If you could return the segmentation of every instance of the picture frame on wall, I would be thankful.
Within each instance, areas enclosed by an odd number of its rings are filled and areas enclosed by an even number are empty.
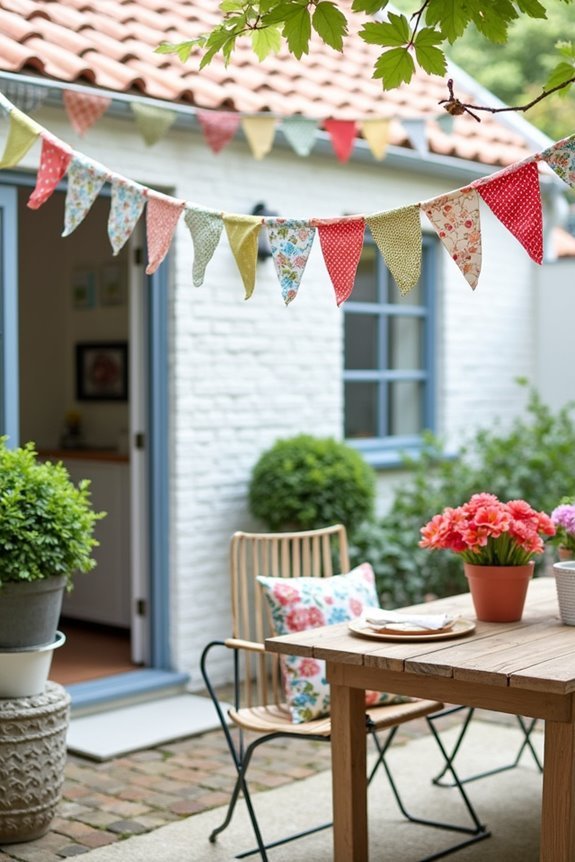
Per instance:
[[[85,267],[80,268],[75,268],[72,273],[72,283],[71,288],[72,304],[73,308],[77,310],[90,309],[94,308],[96,303],[97,277],[96,269]]]
[[[118,342],[88,342],[76,344],[75,349],[76,373],[76,399],[80,401],[128,401],[128,346],[126,341]]]
[[[101,306],[121,306],[125,304],[126,298],[126,293],[124,271],[123,267],[117,264],[110,264],[102,267],[100,274],[100,285],[99,298]]]

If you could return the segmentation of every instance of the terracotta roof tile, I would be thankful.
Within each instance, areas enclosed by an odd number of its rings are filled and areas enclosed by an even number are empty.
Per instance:
[[[183,65],[176,56],[155,54],[153,48],[163,40],[176,41],[197,37],[219,21],[218,0],[55,0],[0,0],[0,70],[40,72],[63,82],[88,81],[100,87],[121,92],[138,91],[150,97],[215,109],[222,108],[244,112],[270,110],[283,116],[298,113],[317,118],[360,119],[364,116],[401,117],[427,116],[430,149],[436,153],[498,165],[511,164],[534,150],[520,134],[511,131],[494,117],[487,117],[479,124],[469,117],[457,117],[453,134],[444,134],[432,119],[440,113],[439,100],[447,96],[444,80],[418,73],[410,86],[387,92],[371,76],[371,69],[379,49],[365,44],[356,34],[361,23],[352,17],[343,57],[329,49],[314,34],[309,52],[299,63],[284,50],[260,65],[246,42],[239,46],[227,68],[219,57],[200,73],[197,54]],[[392,122],[392,144],[411,146],[399,121]]]

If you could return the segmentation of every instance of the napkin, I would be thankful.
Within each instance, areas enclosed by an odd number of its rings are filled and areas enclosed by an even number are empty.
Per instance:
[[[405,626],[411,626],[432,631],[445,628],[454,622],[454,617],[448,613],[436,614],[411,614],[382,609],[380,610],[369,609],[365,614],[364,619],[368,624],[382,628],[388,625],[394,625],[401,624]]]

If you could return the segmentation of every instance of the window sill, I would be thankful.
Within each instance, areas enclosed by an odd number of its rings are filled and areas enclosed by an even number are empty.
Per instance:
[[[405,456],[417,460],[422,453],[423,445],[420,440],[402,443],[399,442],[395,445],[378,445],[374,442],[366,443],[346,439],[347,444],[360,452],[366,462],[376,470],[389,470],[406,469]],[[456,456],[456,452],[443,452],[445,460],[453,460]]]

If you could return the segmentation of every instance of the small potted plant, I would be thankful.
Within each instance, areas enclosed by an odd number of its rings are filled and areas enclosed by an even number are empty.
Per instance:
[[[550,516],[556,531],[552,541],[558,548],[558,555],[560,560],[571,560],[575,559],[575,498],[571,497],[564,497],[556,508],[552,511]]]
[[[54,641],[64,589],[71,589],[73,574],[78,571],[88,572],[96,565],[91,553],[98,543],[93,534],[95,524],[105,513],[94,513],[90,499],[89,481],[85,480],[74,486],[65,467],[60,463],[38,461],[33,442],[11,450],[7,445],[7,437],[0,439],[0,649],[24,649],[34,646],[50,644]]]
[[[521,619],[528,585],[534,569],[533,557],[544,550],[543,536],[553,536],[556,528],[547,514],[535,511],[525,500],[502,502],[494,495],[487,493],[472,495],[468,502],[457,508],[446,508],[442,513],[435,516],[421,529],[422,537],[419,546],[431,549],[447,549],[459,554],[464,562],[464,571],[468,580],[477,618],[484,621],[507,622]]]

